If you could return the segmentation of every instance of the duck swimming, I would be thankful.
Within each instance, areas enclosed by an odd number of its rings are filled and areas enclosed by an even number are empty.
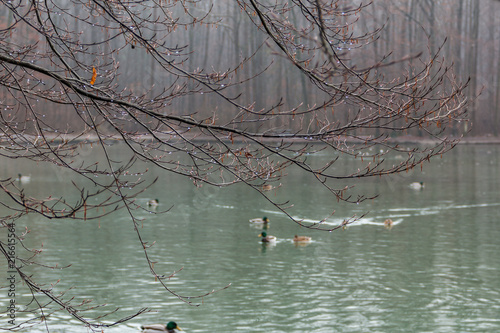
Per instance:
[[[17,181],[21,183],[25,183],[30,182],[31,179],[31,175],[25,176],[27,175],[23,175],[19,173],[17,179],[16,177],[16,181]]]
[[[145,325],[141,326],[141,333],[161,333],[159,332],[175,333],[175,329],[179,330],[180,331],[182,330],[175,322],[171,321],[165,325],[161,324],[157,324]]]
[[[269,218],[265,216],[262,218],[258,218],[250,219],[249,222],[252,223],[266,224],[270,222]]]
[[[273,189],[273,186],[269,184],[266,184],[262,185],[262,190],[265,191],[269,191]]]
[[[299,243],[310,242],[312,238],[308,236],[299,236],[295,235],[293,241]]]
[[[384,226],[389,229],[392,228],[393,224],[393,223],[392,219],[386,219],[384,222]]]
[[[159,199],[152,199],[148,201],[147,204],[150,207],[157,207],[159,204]]]
[[[412,189],[417,190],[421,190],[423,189],[425,185],[424,182],[414,182],[409,185],[409,187]]]
[[[267,234],[264,230],[262,233],[257,236],[262,237],[261,241],[265,243],[267,243],[276,242],[276,238],[275,236],[267,235]]]

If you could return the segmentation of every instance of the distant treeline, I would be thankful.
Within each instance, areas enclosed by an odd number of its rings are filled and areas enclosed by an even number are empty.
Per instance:
[[[353,25],[353,34],[362,34],[385,25],[378,38],[361,52],[350,41],[338,46],[339,51],[348,54],[359,67],[374,65],[375,59],[380,59],[389,54],[388,62],[422,53],[421,57],[428,58],[428,51],[436,52],[447,38],[441,53],[454,63],[454,75],[465,81],[470,77],[469,94],[472,125],[470,136],[499,135],[500,85],[500,2],[471,0],[415,1],[379,0],[361,12],[359,22]],[[205,75],[216,72],[222,78],[227,70],[236,66],[243,59],[253,57],[252,61],[246,62],[238,68],[237,80],[242,80],[242,84],[227,88],[243,104],[253,104],[255,111],[276,104],[281,100],[283,109],[320,105],[323,97],[321,92],[287,61],[273,51],[259,31],[250,27],[251,21],[232,0],[198,2],[192,11],[210,12],[211,25],[198,25],[188,28],[178,27],[166,42],[177,47],[185,70]],[[112,39],[114,27],[97,32],[82,31],[82,43],[91,44],[110,37],[112,42],[89,47],[101,48],[104,55],[112,49],[119,49],[110,63],[96,58],[97,81],[99,85],[99,75],[105,75],[106,67],[117,64],[120,68],[116,83],[120,89],[127,89],[131,94],[149,92],[152,98],[162,93],[163,88],[177,84],[168,72],[159,68],[139,45],[120,36]],[[224,111],[233,107],[204,87],[187,85],[178,87],[191,92],[171,100],[168,105],[164,105],[164,112],[177,115],[204,114],[208,117],[216,110],[221,111],[217,117],[223,117]],[[58,123],[61,130],[69,131],[82,122],[75,119],[75,112],[68,112],[72,106],[52,104],[49,109],[42,101],[33,100],[32,105],[44,111],[47,123]],[[398,78],[400,72],[408,69],[408,60],[382,69],[386,77]],[[347,121],[352,107],[345,103],[336,108],[332,108],[332,113],[340,122]],[[13,21],[5,7],[0,7],[0,29],[5,29]],[[40,38],[26,27],[26,34],[16,34],[21,40],[10,40],[14,44],[22,46],[24,40]],[[12,104],[12,96],[2,87],[0,91],[0,100]],[[449,129],[451,135],[469,129],[465,123],[455,124],[464,128]],[[20,125],[30,113],[26,111],[17,115]],[[81,17],[83,11],[88,9],[74,6],[74,14]],[[274,118],[269,127],[284,126],[278,118]],[[78,32],[81,28],[77,19],[71,28]],[[419,136],[418,129],[413,129],[408,135]],[[261,128],[251,128],[251,122],[247,122],[248,130],[264,130]],[[290,21],[301,19],[291,13],[289,17]],[[41,40],[39,46],[41,51],[47,47]],[[134,124],[128,123],[128,130],[134,131]],[[65,18],[53,14],[53,20]],[[67,1],[66,7],[70,8],[71,2]],[[21,24],[15,29],[24,29]],[[229,118],[235,113],[228,112]],[[250,81],[257,73],[262,73]],[[66,1],[60,1],[62,7]]]

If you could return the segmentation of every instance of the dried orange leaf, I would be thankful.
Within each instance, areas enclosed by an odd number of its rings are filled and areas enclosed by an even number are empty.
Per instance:
[[[92,86],[95,82],[97,77],[97,72],[95,68],[95,67],[92,68],[93,72],[93,73],[90,83]]]

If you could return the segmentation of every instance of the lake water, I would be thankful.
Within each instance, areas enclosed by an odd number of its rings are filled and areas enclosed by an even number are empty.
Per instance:
[[[343,231],[323,232],[302,229],[284,216],[254,191],[243,186],[224,188],[195,188],[189,180],[153,172],[147,177],[161,176],[160,180],[138,199],[143,205],[151,198],[159,198],[162,208],[173,207],[167,214],[137,213],[144,218],[141,231],[145,240],[157,243],[149,250],[157,271],[167,274],[183,268],[167,285],[181,294],[196,295],[231,284],[230,288],[206,297],[200,307],[186,305],[165,291],[150,275],[132,224],[124,210],[95,221],[48,221],[35,216],[15,222],[19,230],[27,226],[31,231],[27,242],[38,247],[43,243],[44,253],[38,258],[46,264],[73,265],[63,270],[50,270],[36,266],[27,267],[38,281],[50,284],[62,279],[53,289],[63,291],[71,287],[65,299],[75,296],[77,301],[93,299],[96,304],[108,303],[107,309],[121,308],[109,320],[124,317],[143,307],[155,310],[104,332],[138,332],[141,324],[174,321],[186,332],[500,332],[500,147],[491,145],[468,146],[464,145],[424,166],[424,170],[382,179],[367,179],[356,185],[355,193],[379,194],[379,198],[359,205],[338,203],[307,177],[300,176],[293,168],[281,187],[268,194],[279,200],[290,200],[295,204],[290,214],[308,221],[317,221],[336,211],[325,223],[335,225],[353,215],[369,214]],[[21,170],[32,175],[32,181],[24,186],[26,193],[32,195],[59,188],[64,196],[71,178],[49,167],[39,166],[36,171]],[[88,332],[64,312],[55,312],[47,322],[51,332]],[[275,246],[262,245],[257,236],[261,231],[248,223],[249,219],[265,215],[272,219],[267,233],[279,237]],[[292,241],[294,234],[311,235],[313,240],[308,246],[295,246]],[[19,284],[17,303],[23,303],[29,296],[27,289]],[[29,166],[4,166],[1,177],[13,176],[7,174]],[[424,181],[426,185],[422,191],[411,190],[407,185],[414,181]],[[7,304],[6,290],[0,289],[0,305],[3,312]],[[395,221],[393,228],[389,230],[382,225],[387,217]],[[28,332],[43,332],[45,327],[35,326]],[[84,313],[89,316],[97,315],[99,308]],[[5,269],[0,269],[0,279],[5,282]],[[17,322],[27,317],[19,310]],[[0,327],[9,327],[1,317]],[[3,256],[0,265],[7,267]]]

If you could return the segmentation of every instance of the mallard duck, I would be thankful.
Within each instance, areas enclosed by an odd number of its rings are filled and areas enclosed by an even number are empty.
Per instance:
[[[168,325],[159,324],[145,325],[141,326],[141,333],[154,333],[165,332],[172,333],[176,332],[174,330],[176,329],[181,331],[182,330],[175,322],[171,321],[166,324]]]
[[[249,222],[252,223],[266,224],[270,222],[270,220],[265,216],[262,218],[258,218],[250,219]]]
[[[265,243],[267,243],[276,242],[276,238],[275,236],[267,235],[267,234],[264,230],[260,235],[259,233],[259,237],[262,237],[261,241]]]
[[[415,190],[419,190],[423,189],[425,185],[424,182],[414,182],[409,185],[410,188]]]
[[[147,204],[150,207],[157,207],[159,204],[159,200],[157,199],[152,199],[148,201]]]
[[[31,178],[31,175],[25,176],[27,175],[23,175],[19,173],[18,176],[18,178],[16,178],[16,182],[17,181],[21,183],[25,183],[30,182]]]
[[[269,191],[273,189],[273,186],[269,184],[266,184],[262,185],[262,190],[265,191]]]
[[[299,236],[295,235],[293,241],[296,242],[302,243],[303,242],[310,242],[312,238],[308,236]]]
[[[393,224],[393,223],[392,219],[386,219],[384,222],[384,226],[387,228],[392,228]]]

